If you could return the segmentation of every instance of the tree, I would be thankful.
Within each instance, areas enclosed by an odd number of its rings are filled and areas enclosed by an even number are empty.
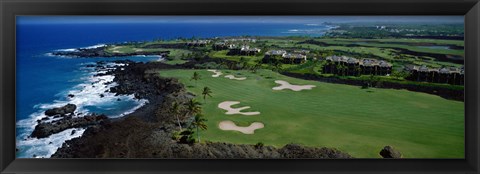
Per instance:
[[[220,69],[224,69],[222,68],[228,69],[230,66],[229,65],[226,61],[222,60],[220,63]]]
[[[239,62],[241,65],[241,69],[245,69],[248,68],[248,59],[247,59],[243,57],[241,57],[239,61]]]
[[[170,107],[170,112],[176,117],[178,125],[181,131],[182,129],[182,127],[179,119],[180,109],[180,105],[176,102],[175,101],[172,105],[171,109]]]
[[[186,108],[187,110],[186,115],[190,114],[193,115],[197,114],[201,112],[201,108],[200,105],[202,104],[194,99],[192,99],[190,100],[186,103]]]
[[[342,64],[337,64],[336,67],[338,76],[339,75],[345,76],[345,73],[348,68],[344,65]]]
[[[199,130],[201,129],[202,130],[207,130],[208,127],[205,122],[208,120],[204,118],[203,114],[199,113],[194,117],[194,119],[192,123],[193,126],[195,126],[197,135],[198,142],[200,143],[200,134]]]
[[[210,88],[208,87],[204,87],[202,94],[203,96],[204,101],[206,104],[206,98],[207,96],[212,97],[211,94],[212,92]]]
[[[341,65],[342,70],[342,74],[343,76],[348,75],[348,67],[345,65]]]
[[[256,73],[259,68],[260,70],[261,66],[261,62],[258,62],[260,63],[256,63],[254,66],[253,65],[250,69],[252,73]]]
[[[404,79],[408,77],[410,75],[409,72],[403,71],[393,71],[391,74],[391,76],[396,78],[398,80]]]
[[[379,80],[375,75],[371,74],[369,77],[368,82],[369,80],[369,85],[370,87],[374,87],[374,85],[373,84],[378,82]]]
[[[274,64],[273,65],[272,70],[277,72],[281,71],[281,69],[282,65],[280,61],[276,61],[272,63]]]
[[[358,65],[355,67],[356,75],[359,76],[362,74],[362,67],[361,69],[360,65]]]
[[[249,65],[248,62],[243,62],[242,65],[242,69],[249,69]]]
[[[192,75],[191,80],[195,80],[195,87],[197,85],[197,81],[201,79],[201,77],[199,73],[198,72],[194,72],[193,77]]]

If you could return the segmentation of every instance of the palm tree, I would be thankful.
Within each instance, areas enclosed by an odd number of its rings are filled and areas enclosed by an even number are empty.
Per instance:
[[[208,126],[204,123],[208,120],[204,118],[203,114],[199,113],[194,117],[194,119],[192,123],[193,126],[195,126],[197,135],[198,142],[200,143],[200,136],[199,129],[203,130],[207,130]]]
[[[206,104],[206,96],[212,97],[211,94],[212,92],[210,88],[208,87],[204,87],[202,94],[203,96],[204,101]]]
[[[344,76],[345,74],[346,66],[342,64],[337,64],[337,74],[340,75]]]
[[[192,99],[190,100],[186,103],[186,106],[187,110],[186,115],[190,114],[193,115],[200,113],[201,113],[201,108],[200,105],[202,104],[194,99]]]
[[[197,81],[201,79],[201,77],[199,73],[198,72],[194,72],[193,77],[192,75],[191,80],[195,80],[195,87],[197,85]]]
[[[371,74],[369,77],[369,85],[370,87],[374,87],[373,84],[377,82],[377,79],[375,75]]]
[[[362,67],[361,69],[360,65],[357,65],[355,68],[355,70],[357,74],[357,76],[360,76],[362,73]]]
[[[346,65],[342,65],[342,76],[348,75],[348,67]]]
[[[172,105],[171,109],[170,110],[172,114],[176,117],[178,125],[179,125],[181,131],[182,131],[182,127],[178,116],[179,116],[180,112],[180,105],[176,102],[175,101]]]

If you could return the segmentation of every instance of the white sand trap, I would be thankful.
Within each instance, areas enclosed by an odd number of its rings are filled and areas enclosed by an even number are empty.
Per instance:
[[[245,80],[248,78],[244,77],[236,77],[233,75],[226,75],[225,78],[228,78],[232,80]]]
[[[217,70],[216,70],[208,69],[210,70],[206,70],[214,73],[216,74],[212,75],[212,77],[218,77],[223,74],[221,73],[223,72],[221,72]]]
[[[254,134],[254,132],[257,128],[258,129],[264,128],[264,124],[259,122],[255,122],[251,124],[247,127],[243,127],[237,126],[234,122],[230,121],[223,121],[219,123],[219,128],[222,130],[231,130],[238,131],[244,134]]]
[[[317,86],[313,85],[293,85],[288,82],[281,80],[276,80],[275,83],[280,84],[280,86],[274,87],[271,89],[276,90],[290,89],[294,91],[309,90]]]
[[[233,108],[230,106],[235,105],[241,103],[237,101],[225,101],[219,104],[218,103],[218,107],[222,109],[226,110],[228,111],[224,114],[231,115],[235,114],[250,115],[257,115],[261,113],[259,112],[241,112],[241,110],[248,109],[251,107],[247,106],[239,108]]]

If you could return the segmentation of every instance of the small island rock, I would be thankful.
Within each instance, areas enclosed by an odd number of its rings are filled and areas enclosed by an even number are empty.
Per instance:
[[[45,111],[45,115],[50,116],[60,115],[63,116],[67,114],[72,114],[76,109],[77,108],[75,104],[68,104],[62,107],[57,108],[49,109]]]

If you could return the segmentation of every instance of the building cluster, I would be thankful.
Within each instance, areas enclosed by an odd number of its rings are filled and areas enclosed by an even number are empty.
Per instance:
[[[256,39],[252,38],[231,38],[229,39],[225,39],[222,41],[227,42],[231,42],[229,43],[236,42],[243,42],[247,43],[245,42],[251,43],[255,43],[256,41]]]
[[[212,42],[209,40],[196,40],[188,42],[185,44],[190,47],[205,47],[208,43]]]
[[[413,65],[409,65],[405,67],[405,69],[410,72],[410,76],[406,78],[414,81],[420,81],[438,83],[445,83],[457,85],[463,85],[464,83],[464,67],[459,68],[453,67],[434,68],[430,68],[424,65],[420,66]]]
[[[217,42],[212,45],[212,49],[217,51],[221,50],[225,50],[235,48],[236,46],[237,45],[225,42]]]
[[[310,52],[307,50],[294,50],[293,52],[289,53],[287,51],[283,50],[270,50],[266,52],[264,58],[261,60],[265,63],[269,63],[280,60],[284,63],[291,64],[297,64],[304,63],[307,59],[307,54]]]
[[[248,44],[257,42],[256,41],[256,39],[250,38],[232,38],[228,39],[224,39],[221,41],[217,42],[212,45],[212,49],[217,51],[220,50],[234,49],[244,47],[249,47]]]
[[[237,45],[233,45],[229,46],[229,52],[226,54],[231,55],[240,55],[249,56],[253,56],[261,52],[261,49],[248,46],[249,45],[235,46]]]
[[[364,75],[379,75],[384,76],[392,73],[392,64],[386,61],[368,58],[357,58],[345,56],[340,56],[334,55],[325,58],[326,63],[324,63],[323,69],[323,73],[353,76]],[[449,67],[437,68],[430,68],[426,66],[409,65],[404,68],[409,72],[407,79],[414,81],[420,81],[436,83],[445,83],[457,85],[463,85],[464,81],[464,68]],[[261,52],[260,48],[253,47],[249,46],[258,40],[251,38],[226,38],[222,39],[216,38],[216,42],[211,45],[213,50],[229,50],[227,54],[228,55],[255,56]],[[263,59],[262,58],[263,63],[281,62],[287,64],[300,64],[307,61],[307,56],[311,52],[308,50],[290,50],[288,51],[280,49],[281,50],[270,50],[265,53]],[[210,44],[211,40],[194,40],[186,43],[186,45],[190,47],[204,47]]]
[[[391,74],[392,70],[392,64],[387,62],[383,60],[371,59],[359,59],[351,57],[343,56],[337,56],[333,55],[335,56],[330,56],[326,58],[327,63],[324,65],[323,70],[324,73],[338,74],[354,76],[357,75],[384,75]]]

